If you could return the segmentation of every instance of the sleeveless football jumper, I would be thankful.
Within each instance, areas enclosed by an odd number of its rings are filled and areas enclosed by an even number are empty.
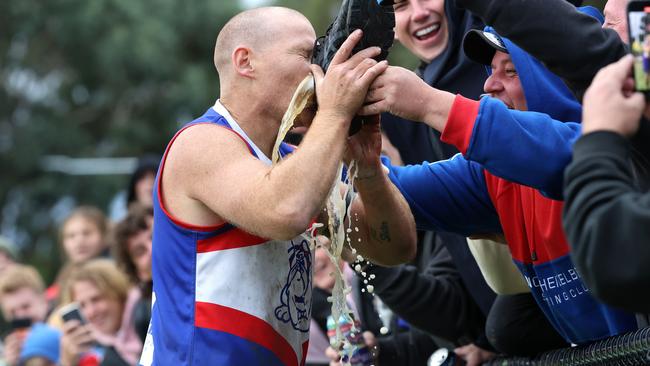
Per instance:
[[[275,365],[294,366],[303,365],[307,352],[311,312],[312,266],[313,257],[309,247],[309,237],[305,233],[289,241],[272,240],[252,235],[229,223],[211,227],[201,227],[188,224],[170,214],[165,208],[161,187],[166,155],[179,133],[198,124],[212,124],[227,129],[241,138],[247,145],[251,154],[266,164],[272,163],[248,137],[218,100],[204,115],[181,128],[171,140],[162,159],[154,188],[154,226],[152,250],[153,292],[152,316],[140,363],[144,366],[153,365]],[[283,143],[279,149],[283,157],[294,149]]]

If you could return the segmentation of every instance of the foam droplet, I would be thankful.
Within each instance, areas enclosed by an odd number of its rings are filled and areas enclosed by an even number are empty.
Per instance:
[[[369,293],[373,293],[374,291],[374,287],[373,285],[369,285],[368,284],[367,289]]]
[[[380,328],[380,332],[383,336],[384,335],[388,334],[389,330],[387,327],[384,326]]]
[[[364,259],[361,255],[357,255],[357,261],[363,261]]]
[[[376,278],[375,274],[371,274],[370,277],[371,280]]]
[[[354,228],[355,232],[359,232],[359,228],[357,227]]]
[[[356,267],[354,268],[356,272],[361,272],[361,266],[362,265],[358,264],[354,266]]]

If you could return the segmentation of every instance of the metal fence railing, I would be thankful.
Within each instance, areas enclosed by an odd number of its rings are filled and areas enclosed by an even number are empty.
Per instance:
[[[507,358],[495,358],[483,366],[594,366],[599,365],[613,366],[624,365],[629,366],[650,365],[650,326],[620,336],[612,337],[583,346],[562,349],[546,352],[534,358],[513,357]]]

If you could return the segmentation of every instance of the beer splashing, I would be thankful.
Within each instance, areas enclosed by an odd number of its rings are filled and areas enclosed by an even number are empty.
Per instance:
[[[315,103],[315,87],[313,75],[310,73],[299,85],[293,95],[289,106],[283,117],[272,153],[272,161],[275,165],[280,159],[279,148],[284,139],[293,126],[296,118],[300,115],[309,104]]]
[[[330,245],[326,248],[329,259],[334,263],[335,272],[333,273],[335,283],[328,301],[332,303],[331,314],[333,318],[337,320],[343,317],[351,319],[353,313],[346,300],[346,296],[351,290],[344,280],[344,276],[339,266],[344,246],[347,242],[353,254],[357,251],[352,247],[349,235],[352,231],[352,221],[350,213],[350,207],[356,194],[353,187],[356,174],[355,162],[351,161],[344,184],[341,189],[340,183],[343,178],[344,166],[342,162],[338,168],[337,178],[333,184],[327,199],[326,208],[328,215],[328,227],[330,235]],[[281,158],[279,152],[280,145],[293,125],[296,118],[309,105],[315,104],[315,90],[313,76],[310,74],[300,83],[292,98],[289,106],[283,117],[272,153],[272,164],[277,164]],[[336,338],[332,346],[350,359],[354,350],[349,341],[343,335],[339,322],[336,320]],[[315,229],[324,224],[314,224],[310,232],[311,240],[313,247],[318,242],[315,237]],[[347,213],[348,229],[346,233],[344,222]],[[353,228],[358,233],[358,227]],[[350,202],[347,207],[345,201]]]

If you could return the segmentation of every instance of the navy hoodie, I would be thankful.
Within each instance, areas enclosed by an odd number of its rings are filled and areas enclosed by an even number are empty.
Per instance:
[[[457,147],[461,153],[446,161],[403,167],[390,167],[390,177],[409,202],[419,228],[448,231],[466,235],[502,232],[505,236],[516,264],[524,276],[538,304],[554,327],[568,342],[581,344],[636,329],[634,316],[596,301],[584,284],[569,255],[569,248],[561,224],[562,202],[551,198],[562,199],[562,172],[570,160],[572,145],[580,135],[579,123],[581,115],[580,105],[560,79],[507,39],[503,39],[519,75],[530,112],[510,110],[501,102],[492,98],[484,98],[479,102],[457,96],[442,135],[443,141]]]

